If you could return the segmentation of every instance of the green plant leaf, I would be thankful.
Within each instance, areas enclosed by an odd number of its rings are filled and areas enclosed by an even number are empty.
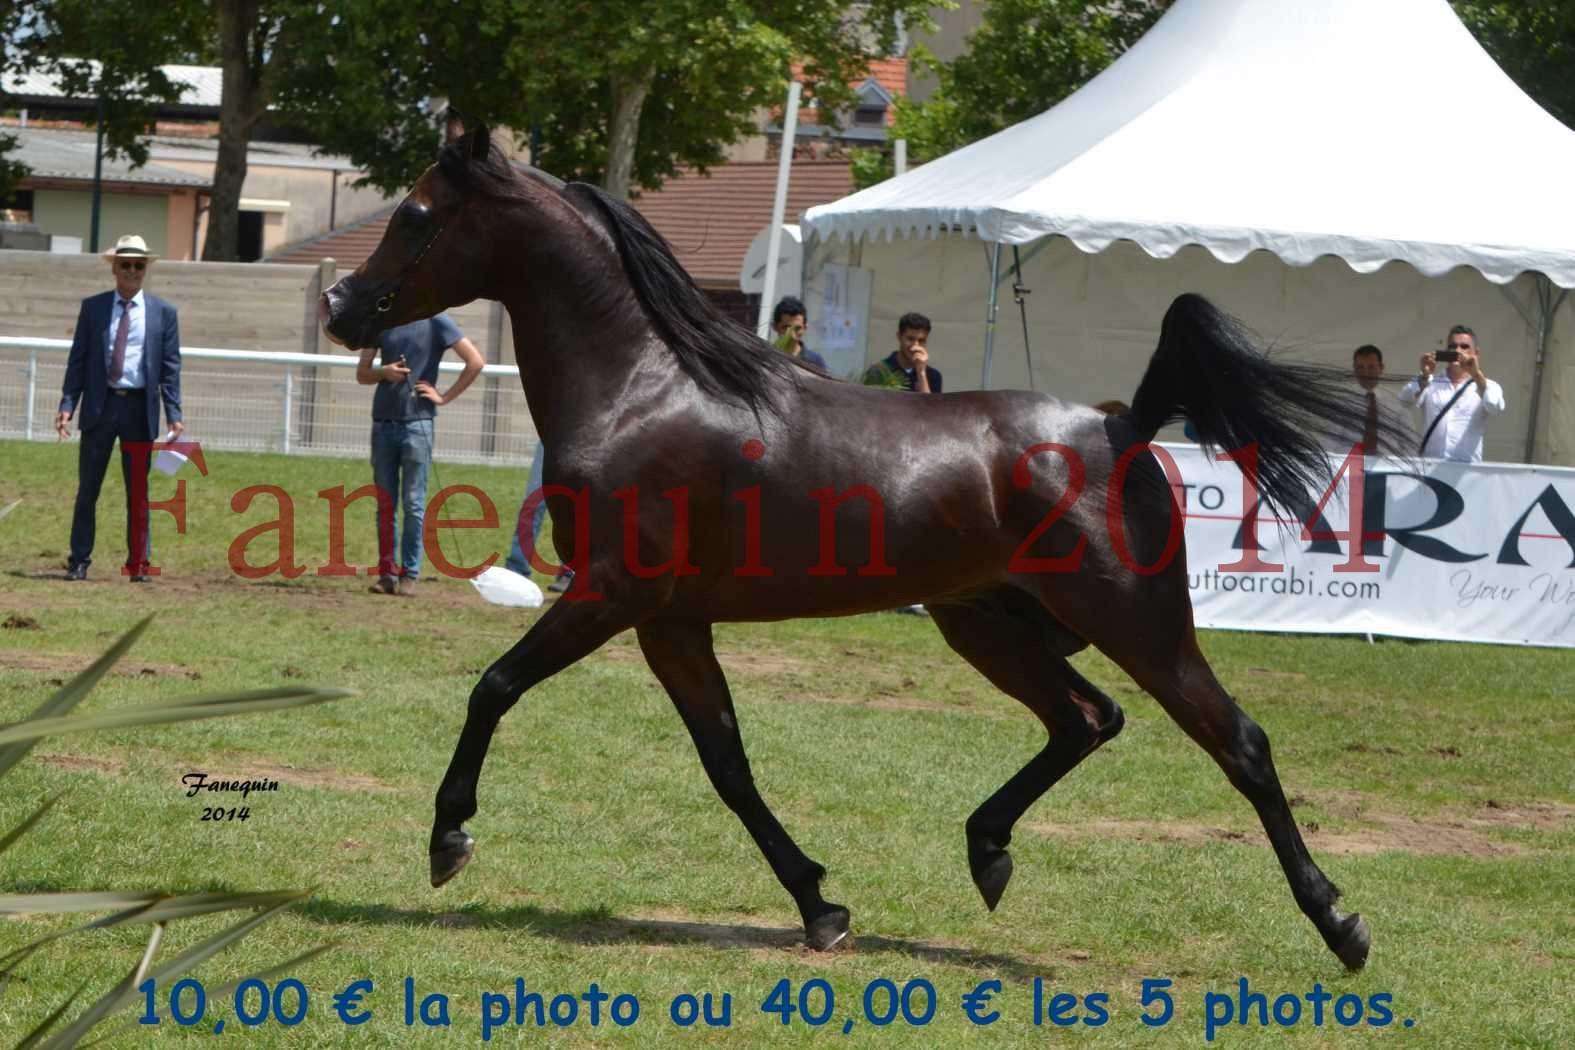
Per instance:
[[[151,614],[133,626],[90,666],[55,693],[38,708],[28,720],[4,728],[11,729],[32,723],[36,720],[51,720],[69,711],[76,706],[140,636],[152,620]],[[37,739],[22,736],[15,743],[0,739],[0,743],[9,745],[0,748],[0,777],[17,764],[31,749]]]
[[[0,840],[0,853],[4,853],[12,845],[47,813],[63,795],[57,794],[44,802],[36,811]]]
[[[152,899],[143,904],[85,924],[49,934],[0,957],[0,978],[12,971],[34,952],[52,942],[79,932],[130,924],[167,922],[224,911],[270,906],[279,902],[298,899],[300,891],[268,891],[247,893],[204,893]],[[60,913],[98,909],[94,907],[59,908],[51,905],[61,897],[77,898],[92,895],[72,894],[36,894],[13,897],[33,905],[15,908],[15,913]]]
[[[20,759],[39,737],[148,725],[195,721],[203,719],[290,709],[354,696],[348,690],[307,688],[266,690],[121,709],[94,715],[69,718],[37,718],[0,728],[0,745],[22,746],[18,742],[27,742],[16,757]]]
[[[243,981],[253,979],[266,980],[280,974],[293,974],[304,963],[313,959],[341,943],[334,941],[313,948],[293,958],[243,978],[231,981],[219,986],[205,988],[209,999],[215,1001],[227,1001]],[[82,1045],[84,1049],[98,1045],[113,1037],[106,1035]],[[141,1027],[140,1020],[133,1018],[121,1024],[121,1028]],[[156,1011],[156,1015],[163,1019],[167,1014]]]
[[[308,895],[308,891],[301,891],[216,935],[212,936],[164,963],[150,968],[142,978],[162,983],[199,965],[237,941],[296,901]],[[43,1046],[63,1050],[74,1046],[95,1025],[111,1013],[133,1002],[136,996],[132,982],[137,975],[133,971]]]
[[[60,1018],[81,995],[88,985],[84,983],[55,1010],[18,1043],[14,1050],[32,1050]]]

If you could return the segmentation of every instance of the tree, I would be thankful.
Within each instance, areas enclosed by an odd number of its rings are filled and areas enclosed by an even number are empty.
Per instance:
[[[1575,0],[1540,0],[1536,3],[1513,0],[1452,0],[1455,12],[1499,65],[1530,96],[1567,127],[1575,128]]]
[[[240,191],[246,175],[247,150],[253,129],[266,113],[277,81],[298,53],[297,45],[331,17],[320,6],[307,0],[166,0],[155,3],[120,4],[91,0],[19,0],[16,17],[21,32],[11,35],[18,68],[51,72],[68,95],[102,98],[108,155],[127,155],[137,166],[147,161],[147,145],[138,138],[151,126],[158,105],[179,101],[182,88],[172,83],[159,67],[195,57],[217,55],[223,71],[220,128],[204,260],[233,260],[237,253]]]
[[[105,152],[109,157],[127,156],[137,166],[147,162],[148,147],[141,137],[159,105],[178,101],[184,88],[170,81],[160,69],[165,54],[180,54],[191,50],[198,38],[190,21],[171,4],[130,5],[97,3],[90,0],[25,0],[0,6],[0,32],[6,42],[4,68],[9,72],[41,72],[53,77],[68,96],[99,99],[99,117],[105,129]],[[16,142],[15,135],[0,136],[0,193],[7,193],[26,172],[16,162],[3,159]]]
[[[852,104],[850,81],[862,80],[870,55],[891,48],[899,14],[911,25],[925,24],[927,5],[918,0],[879,0],[866,4],[813,0],[783,6],[766,0],[587,0],[567,4],[550,0],[462,0],[463,17],[452,7],[407,9],[391,0],[367,0],[307,47],[318,49],[322,59],[284,87],[280,105],[315,130],[323,144],[367,169],[372,183],[389,190],[405,186],[431,161],[432,128],[412,118],[425,98],[445,97],[467,116],[540,137],[536,164],[562,177],[601,182],[612,194],[626,196],[631,186],[654,188],[684,164],[704,168],[722,161],[727,144],[752,131],[754,114],[784,98],[791,61],[799,61],[825,113]]]
[[[751,130],[754,114],[784,97],[790,63],[798,60],[825,113],[852,103],[849,82],[861,77],[871,51],[890,52],[900,16],[910,25],[926,25],[925,0],[798,0],[791,5],[758,0],[472,0],[412,6],[403,0],[212,0],[173,0],[133,5],[87,0],[20,0],[32,27],[25,39],[28,67],[54,69],[69,77],[67,90],[103,92],[112,108],[113,149],[144,163],[147,151],[135,138],[150,122],[155,104],[178,97],[158,67],[195,54],[217,54],[223,69],[223,94],[212,203],[203,259],[229,260],[236,255],[239,201],[251,135],[264,115],[302,127],[327,151],[344,154],[368,171],[369,182],[390,192],[407,186],[430,163],[437,140],[431,101],[446,98],[469,118],[538,134],[544,144],[536,162],[564,177],[598,181],[623,198],[631,185],[655,188],[681,165],[708,166],[722,161],[726,146]],[[82,54],[104,62],[97,80],[85,80]]]

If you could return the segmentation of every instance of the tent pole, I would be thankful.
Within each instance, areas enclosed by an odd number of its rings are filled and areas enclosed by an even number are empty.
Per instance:
[[[1534,462],[1534,458],[1541,392],[1548,343],[1554,318],[1568,294],[1568,289],[1561,289],[1555,300],[1550,280],[1542,273],[1535,275],[1535,291],[1538,310],[1537,327],[1537,341],[1531,390],[1531,400],[1525,445],[1524,460],[1528,463]]]
[[[768,243],[766,270],[757,320],[757,335],[763,339],[771,339],[771,314],[775,305],[776,277],[780,262],[781,237],[795,138],[800,96],[802,85],[794,79],[790,84],[784,114],[777,178]]]
[[[1000,257],[1001,244],[996,242],[991,244],[990,257],[990,280],[988,292],[983,366],[980,389],[989,390],[997,309]]]
[[[1022,323],[1029,389],[1034,392],[1035,386],[1028,325],[1026,314],[1026,296],[1031,291],[1022,284],[1021,261],[1018,246],[1013,245],[1014,299],[1019,306]]]

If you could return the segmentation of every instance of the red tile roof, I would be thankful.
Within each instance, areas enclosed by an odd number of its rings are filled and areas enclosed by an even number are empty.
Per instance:
[[[739,269],[753,237],[771,221],[778,162],[733,162],[712,168],[708,177],[688,172],[667,182],[660,191],[644,194],[633,203],[672,246],[677,258],[698,282],[707,286],[736,288]],[[840,199],[854,191],[848,161],[805,161],[793,163],[783,221],[794,224],[808,208]]]
[[[708,177],[685,171],[667,182],[660,191],[642,193],[633,203],[669,242],[678,259],[696,281],[704,286],[736,288],[739,268],[754,236],[770,222],[775,190],[777,162],[734,162],[712,168]],[[315,263],[328,256],[336,260],[340,273],[354,270],[376,249],[393,210],[392,206],[366,219],[317,238],[288,247],[267,258],[270,263]],[[809,207],[838,200],[854,190],[847,161],[805,161],[795,161],[791,171],[784,221],[794,224]]]
[[[348,273],[359,267],[372,253],[381,241],[388,222],[397,204],[392,204],[366,218],[316,237],[285,247],[264,261],[275,263],[299,263],[316,264],[326,257],[335,259],[339,271]]]
[[[869,75],[890,95],[895,98],[906,98],[908,60],[904,57],[887,59],[877,59],[871,60],[868,67]]]
[[[850,86],[857,91],[868,79],[874,79],[887,94],[894,98],[905,98],[907,94],[907,77],[908,59],[902,56],[885,59],[870,59],[866,68],[866,76],[852,82]],[[810,106],[806,97],[805,104],[801,104],[798,123],[809,125],[818,124],[818,110]],[[888,107],[885,116],[885,126],[891,126],[895,119],[895,107]],[[803,76],[802,63],[792,63],[791,74],[796,78]],[[780,124],[782,107],[778,105],[772,109],[773,120]]]

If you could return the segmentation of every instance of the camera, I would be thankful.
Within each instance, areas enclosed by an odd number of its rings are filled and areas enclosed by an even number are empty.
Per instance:
[[[1450,363],[1457,362],[1459,358],[1459,351],[1454,349],[1441,349],[1435,352],[1434,356],[1436,362]]]

